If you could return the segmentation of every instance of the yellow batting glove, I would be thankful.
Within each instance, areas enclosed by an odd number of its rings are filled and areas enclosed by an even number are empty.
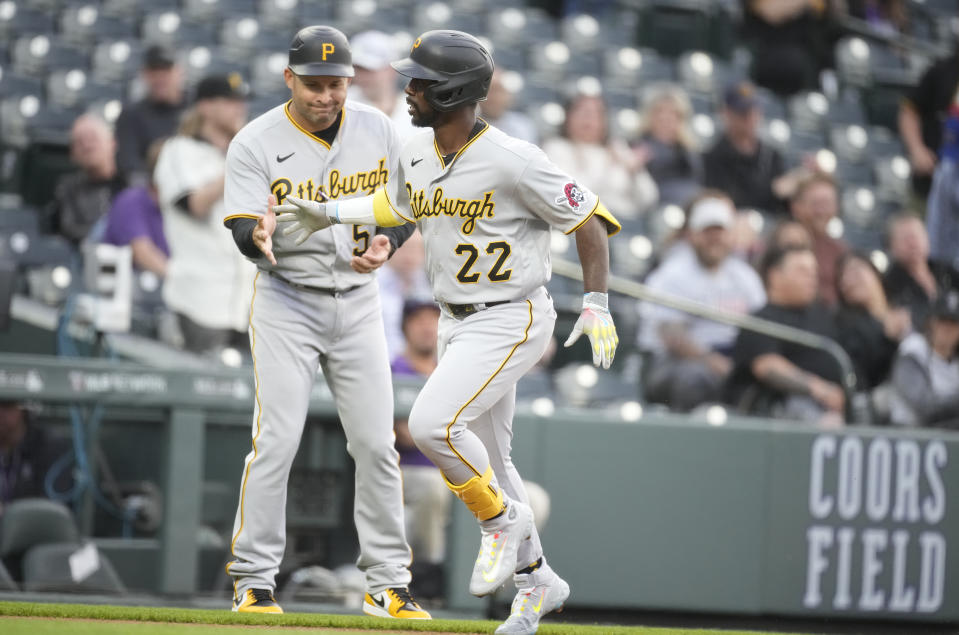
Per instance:
[[[583,310],[563,347],[569,347],[578,340],[581,335],[585,333],[589,339],[591,346],[594,365],[608,369],[612,363],[619,340],[613,320],[608,308],[608,295],[604,293],[592,292],[584,295]]]

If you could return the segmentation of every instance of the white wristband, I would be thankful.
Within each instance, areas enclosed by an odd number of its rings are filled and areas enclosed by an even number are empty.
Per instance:
[[[599,292],[588,292],[584,294],[583,301],[583,306],[585,309],[587,305],[599,306],[608,310],[608,294]]]

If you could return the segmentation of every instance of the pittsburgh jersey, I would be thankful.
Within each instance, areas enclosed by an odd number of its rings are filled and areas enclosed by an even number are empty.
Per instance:
[[[437,148],[431,129],[412,137],[403,148],[397,172],[386,191],[396,214],[417,225],[424,239],[427,270],[434,295],[439,302],[458,304],[522,299],[547,282],[550,276],[550,235],[552,226],[568,234],[580,228],[593,214],[601,214],[613,234],[620,225],[593,194],[555,166],[537,146],[511,137],[482,121],[484,127],[447,163]]]
[[[246,125],[231,142],[227,153],[225,185],[225,221],[235,218],[258,218],[266,212],[268,195],[275,195],[279,204],[289,195],[311,200],[340,199],[367,196],[386,184],[396,165],[400,148],[398,136],[387,117],[374,108],[346,100],[339,129],[331,145],[298,125],[289,114],[290,102],[272,109]],[[273,271],[287,280],[314,287],[344,289],[370,282],[374,277],[352,271],[350,259],[366,250],[375,232],[374,226],[334,226],[328,231],[316,232],[300,246],[295,245],[294,237],[282,236],[283,225],[279,225],[273,236],[273,250],[278,264],[273,267],[265,257],[254,259],[260,270]]]

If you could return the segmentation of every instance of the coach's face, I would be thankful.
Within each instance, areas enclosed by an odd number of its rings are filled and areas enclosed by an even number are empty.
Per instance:
[[[435,81],[414,78],[410,80],[405,90],[407,96],[406,101],[409,107],[408,111],[411,116],[413,125],[419,127],[431,127],[437,120],[440,113],[430,106],[425,97],[425,90]]]
[[[345,77],[329,76],[314,76],[296,75],[288,67],[284,72],[285,81],[291,91],[293,107],[301,119],[308,123],[308,127],[311,132],[324,130],[334,123],[345,102],[350,79]]]

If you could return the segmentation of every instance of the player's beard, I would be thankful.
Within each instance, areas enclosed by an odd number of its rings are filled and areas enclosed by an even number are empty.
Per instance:
[[[414,112],[411,116],[411,121],[414,127],[432,127],[437,121],[439,119],[440,113],[433,109],[429,109],[426,113],[414,105]]]

